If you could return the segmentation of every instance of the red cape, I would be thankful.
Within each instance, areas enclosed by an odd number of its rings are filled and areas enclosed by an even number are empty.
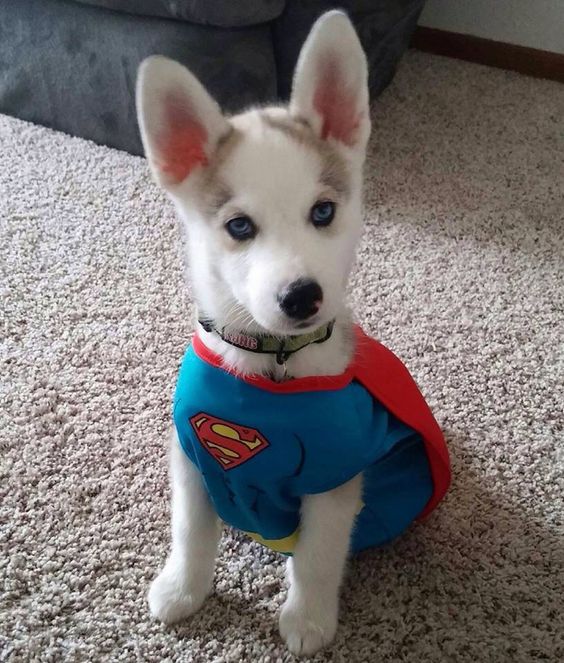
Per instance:
[[[451,476],[449,456],[444,437],[430,409],[411,375],[398,357],[380,343],[366,335],[358,325],[355,329],[356,337],[356,350],[352,368],[354,376],[362,385],[396,417],[421,434],[429,461],[434,485],[434,492],[418,519],[426,517],[437,505],[446,493],[450,484]]]

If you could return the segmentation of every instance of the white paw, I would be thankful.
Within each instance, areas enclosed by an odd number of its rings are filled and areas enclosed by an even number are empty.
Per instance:
[[[171,568],[166,565],[162,571],[153,582],[148,593],[148,601],[151,614],[156,618],[167,624],[175,623],[183,620],[195,613],[201,607],[209,592],[212,587],[187,582],[184,574],[178,572],[178,569]]]
[[[337,602],[331,600],[324,603],[320,600],[313,601],[306,599],[301,600],[289,597],[283,605],[279,621],[280,633],[290,651],[297,655],[310,655],[332,642],[336,633],[338,608]]]

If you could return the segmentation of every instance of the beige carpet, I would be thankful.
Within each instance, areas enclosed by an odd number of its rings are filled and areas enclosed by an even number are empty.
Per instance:
[[[402,355],[431,402],[450,442],[455,481],[447,500],[432,517],[386,549],[369,552],[354,561],[343,593],[341,627],[334,647],[314,660],[342,662],[522,662],[564,659],[563,427],[564,203],[564,86],[411,52],[391,87],[374,107],[374,135],[367,170],[367,225],[351,295],[362,323]],[[237,535],[224,536],[214,593],[201,613],[184,625],[170,629],[149,620],[145,597],[148,584],[164,559],[169,539],[165,439],[176,369],[191,330],[191,302],[183,286],[177,231],[170,206],[149,180],[144,160],[4,117],[0,121],[0,244],[2,277],[0,591],[0,659],[4,661],[129,661],[260,662],[291,661],[278,636],[276,618],[283,596],[282,559]]]

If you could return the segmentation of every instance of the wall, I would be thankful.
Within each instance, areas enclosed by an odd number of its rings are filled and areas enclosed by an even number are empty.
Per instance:
[[[564,0],[428,0],[418,25],[477,36],[495,40],[564,54]]]

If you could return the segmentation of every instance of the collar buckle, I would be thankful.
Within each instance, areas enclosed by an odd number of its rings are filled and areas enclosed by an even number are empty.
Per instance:
[[[285,351],[283,348],[283,341],[282,343],[282,347],[278,351],[276,354],[276,360],[278,365],[284,365],[289,357],[291,356],[292,352]]]

